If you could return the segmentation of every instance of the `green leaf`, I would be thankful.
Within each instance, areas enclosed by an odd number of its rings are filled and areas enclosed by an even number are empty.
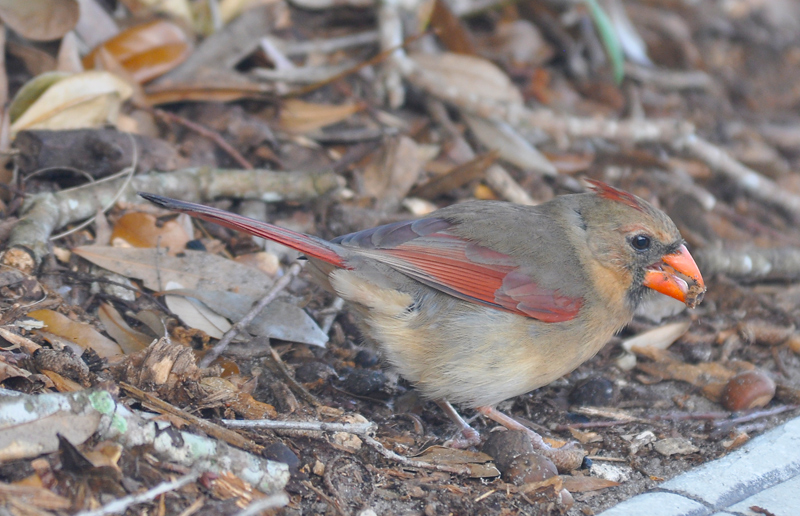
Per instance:
[[[613,25],[609,17],[596,0],[585,0],[590,10],[591,15],[607,53],[612,65],[614,79],[617,84],[621,83],[624,76],[624,56],[620,42]]]

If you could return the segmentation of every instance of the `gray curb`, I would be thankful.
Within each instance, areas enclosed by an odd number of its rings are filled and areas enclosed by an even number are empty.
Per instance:
[[[800,516],[800,418],[796,418],[754,439],[736,451],[720,459],[710,462],[661,484],[657,490],[636,496],[603,512],[598,516],[724,516],[735,515],[758,516],[756,512],[749,510],[752,505],[768,510],[778,516]]]

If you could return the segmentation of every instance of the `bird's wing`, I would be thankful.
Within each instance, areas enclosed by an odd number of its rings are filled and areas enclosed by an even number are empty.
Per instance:
[[[440,291],[465,300],[547,322],[561,322],[576,318],[584,299],[564,295],[557,290],[541,287],[520,265],[516,259],[453,234],[450,230],[452,223],[441,218],[427,218],[413,221],[395,223],[339,237],[332,241],[359,254],[381,262],[410,277]]]

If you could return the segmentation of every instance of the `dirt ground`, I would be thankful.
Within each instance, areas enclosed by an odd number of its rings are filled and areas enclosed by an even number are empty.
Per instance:
[[[629,58],[615,60],[591,3],[527,0],[511,4],[422,2],[411,12],[354,1],[314,7],[307,2],[263,2],[213,35],[178,23],[191,37],[173,40],[176,29],[160,27],[157,35],[186,54],[172,62],[163,49],[135,63],[110,46],[94,66],[125,79],[113,95],[127,100],[103,115],[104,127],[63,127],[58,119],[25,126],[24,111],[36,105],[18,97],[23,85],[66,62],[65,38],[38,44],[14,25],[8,35],[4,81],[11,104],[0,229],[2,249],[0,387],[30,395],[105,390],[128,409],[171,425],[289,465],[288,505],[271,511],[287,515],[592,515],[713,459],[800,413],[800,250],[800,3],[787,0],[625,1],[629,30],[613,12],[623,2],[601,2]],[[436,208],[473,198],[535,203],[583,190],[582,177],[602,180],[654,202],[673,218],[701,268],[709,290],[700,306],[690,311],[656,298],[593,358],[552,384],[498,406],[558,445],[577,440],[589,454],[582,468],[549,479],[526,477],[495,455],[520,453],[489,421],[466,409],[462,414],[493,444],[462,452],[441,446],[458,432],[437,405],[419,399],[411,385],[381,363],[380,352],[361,336],[352,312],[314,284],[309,272],[289,269],[298,253],[239,233],[158,210],[135,196],[136,189],[209,204],[325,238],[426,214]],[[58,442],[43,453],[11,454],[0,429],[0,504],[8,514],[74,514],[186,474],[192,468],[162,458],[148,446],[127,446],[90,432],[78,442]],[[236,514],[264,494],[234,474],[205,474],[200,480],[128,508],[126,514]],[[281,278],[290,279],[278,298],[284,311],[260,316],[208,367],[200,362],[255,301]],[[316,432],[297,428],[220,430],[222,419],[264,419],[376,425],[372,433]],[[756,405],[738,410],[724,399],[731,377],[753,373],[774,389]],[[120,28],[154,19],[127,1],[98,3],[118,10]],[[62,91],[51,113],[75,101]],[[97,118],[97,112],[70,111],[64,118]],[[117,450],[113,460],[95,458],[108,445]],[[158,357],[148,343],[167,335]],[[417,67],[404,73],[399,51]],[[638,48],[652,64],[631,56]],[[225,74],[209,75],[209,62]]]

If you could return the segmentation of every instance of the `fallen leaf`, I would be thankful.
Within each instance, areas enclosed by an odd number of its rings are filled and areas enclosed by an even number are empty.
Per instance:
[[[465,96],[473,96],[479,99],[484,99],[521,104],[523,100],[522,95],[505,72],[489,61],[483,58],[451,53],[423,54],[411,54],[411,58],[420,69],[434,81],[440,84],[443,89],[451,89]]]
[[[84,387],[72,380],[63,376],[56,372],[44,369],[46,370],[41,370],[41,373],[48,377],[53,383],[59,392],[75,392],[83,390]]]
[[[27,315],[44,323],[48,332],[64,338],[84,349],[92,348],[102,359],[122,354],[122,350],[119,345],[102,335],[89,325],[71,320],[67,316],[48,309],[31,311]]]
[[[469,161],[453,168],[449,171],[434,178],[427,182],[412,189],[410,195],[416,197],[421,197],[433,199],[443,194],[460,187],[474,180],[484,177],[487,169],[494,164],[498,156],[497,151],[493,151],[480,155]]]
[[[184,31],[177,25],[165,20],[159,19],[131,27],[95,48],[83,58],[83,64],[86,69],[95,69],[101,49],[109,53],[128,73],[136,82],[143,83],[153,79],[175,68],[187,58],[191,51],[191,45]]]
[[[74,28],[78,21],[80,13],[78,2],[74,0],[0,0],[0,19],[18,34],[28,39],[38,41],[48,41],[58,39]]]
[[[563,482],[563,487],[572,493],[596,491],[620,485],[621,483],[601,478],[588,476],[578,476],[560,475]]]
[[[95,264],[123,276],[142,280],[147,288],[156,291],[162,291],[171,280],[188,289],[199,289],[224,292],[229,291],[256,297],[262,296],[273,284],[272,278],[259,271],[224,258],[204,252],[187,250],[180,256],[168,256],[164,249],[117,248],[102,246],[85,246],[74,249],[74,253]]]
[[[524,138],[511,126],[503,122],[484,119],[476,116],[466,115],[465,117],[471,130],[477,139],[486,147],[499,153],[500,158],[524,170],[532,170],[548,176],[554,176],[558,174],[558,170],[548,161],[546,157]]]
[[[149,248],[162,247],[168,249],[170,254],[175,254],[184,250],[191,237],[180,223],[175,220],[168,220],[159,226],[157,218],[150,214],[139,212],[131,212],[124,215],[117,221],[111,234],[112,245],[115,239],[120,239],[131,246],[141,248]]]
[[[337,105],[311,103],[296,99],[288,99],[281,105],[280,125],[285,131],[293,133],[307,133],[342,121],[365,108],[363,103],[348,103]]]
[[[327,336],[304,310],[295,304],[277,298],[269,304],[265,309],[256,316],[247,328],[248,332],[254,335],[324,347],[328,340]],[[208,308],[232,321],[238,321],[246,315],[260,296],[249,296],[228,292],[208,291],[200,289],[174,289],[169,292],[175,295],[192,297],[205,304]]]
[[[212,311],[202,303],[191,298],[186,298],[175,295],[165,295],[165,301],[170,311],[177,315],[187,326],[201,330],[211,337],[219,340],[232,326],[228,320]],[[173,289],[179,288],[177,284],[170,282],[166,293]]]
[[[470,470],[470,477],[475,478],[496,477],[500,475],[499,470],[494,466],[492,457],[484,453],[460,449],[450,448],[442,446],[431,446],[414,457],[414,459],[435,464],[450,465],[457,465],[467,466]]]
[[[98,316],[106,331],[120,346],[125,354],[133,353],[146,348],[155,339],[130,327],[122,316],[113,306],[107,303],[101,303],[98,310]]]
[[[76,74],[51,73],[33,79],[21,89],[10,106],[12,119],[11,130],[12,136],[24,129],[45,129],[58,130],[97,127],[110,122],[115,122],[122,103],[132,95],[132,89],[126,82],[112,74],[101,71],[89,71]]]

